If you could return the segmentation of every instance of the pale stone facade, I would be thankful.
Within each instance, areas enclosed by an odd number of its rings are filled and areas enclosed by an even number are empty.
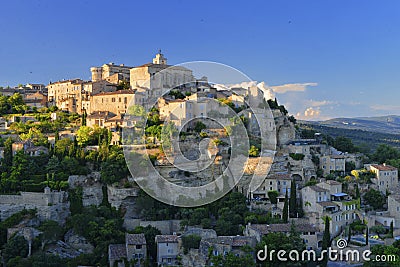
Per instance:
[[[179,244],[178,239],[180,238],[176,235],[158,235],[155,237],[155,241],[157,246],[157,262],[158,266],[161,266],[176,265],[177,263],[179,251]]]
[[[90,113],[98,111],[107,111],[116,115],[125,114],[129,106],[134,105],[142,105],[145,97],[141,94],[133,90],[119,90],[121,91],[109,92],[105,92],[94,95],[91,98],[90,109]]]
[[[251,224],[249,223],[246,227],[244,231],[244,236],[251,236],[256,238],[257,242],[261,241],[263,236],[272,233],[284,233],[288,235],[290,234],[292,225],[291,223],[283,224],[273,224],[269,225],[265,224]],[[314,225],[307,223],[300,223],[294,222],[295,231],[297,231],[300,235],[306,245],[307,249],[315,249],[313,250],[321,249],[320,242],[322,239],[322,232]]]
[[[388,208],[389,216],[393,217],[395,221],[394,224],[395,228],[396,227],[400,226],[400,194],[392,194],[388,196]],[[388,225],[387,223],[386,226]]]
[[[301,192],[303,204],[303,209],[310,221],[314,223],[323,231],[324,227],[323,217],[328,216],[331,218],[330,229],[331,235],[335,236],[345,229],[344,228],[356,219],[360,217],[359,206],[359,200],[352,200],[350,196],[342,192],[342,184],[335,181],[326,181],[313,186],[309,186],[302,188]]]
[[[386,192],[390,192],[394,190],[395,190],[398,185],[398,169],[392,166],[384,164],[382,165],[374,164],[366,166],[368,171],[369,170],[375,173],[376,175],[376,179],[372,179],[372,182],[376,184],[378,187],[379,191],[380,191],[384,194],[386,194]]]
[[[325,155],[327,156],[322,156],[320,159],[320,167],[323,171],[325,176],[333,172],[339,172],[344,173],[345,171],[345,166],[346,160],[345,156],[341,155]]]
[[[162,53],[158,53],[154,59],[152,63],[145,64],[141,66],[135,67],[130,70],[130,82],[131,88],[145,88],[150,89],[149,96],[158,96],[153,94],[154,90],[161,89],[172,89],[177,86],[183,85],[194,81],[192,71],[184,67],[167,65],[167,60]],[[164,71],[160,73],[160,71]]]
[[[32,192],[22,192],[18,195],[0,195],[0,218],[2,221],[6,219],[12,215],[24,209],[37,209],[38,213],[38,217],[41,221],[48,220],[53,220],[57,221],[62,224],[65,223],[66,218],[69,216],[69,203],[67,199],[68,195],[66,192],[51,191],[50,188],[46,187],[44,193]]]
[[[123,80],[129,81],[130,79],[130,69],[133,67],[125,66],[124,64],[116,65],[115,64],[111,62],[112,63],[105,64],[100,67],[94,67],[90,68],[90,70],[92,74],[92,81],[99,81],[104,80],[109,77],[114,75],[117,74],[121,75]],[[111,81],[113,80],[108,80]]]
[[[82,98],[83,86],[84,81],[80,79],[74,79],[72,80],[60,81],[48,84],[48,99],[49,105],[55,105],[61,110],[73,112],[81,113],[82,108],[81,103]]]

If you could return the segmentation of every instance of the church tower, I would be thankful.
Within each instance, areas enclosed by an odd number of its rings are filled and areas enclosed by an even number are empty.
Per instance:
[[[158,55],[157,53],[154,59],[153,57],[153,64],[156,64],[167,65],[167,58],[165,58],[163,54],[162,55],[161,51],[160,49]]]

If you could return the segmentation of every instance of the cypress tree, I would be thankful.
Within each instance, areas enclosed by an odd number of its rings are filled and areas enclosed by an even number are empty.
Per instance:
[[[297,197],[296,188],[296,184],[294,179],[292,179],[291,183],[289,208],[289,212],[290,218],[296,218],[297,216],[298,211],[297,210]]]
[[[283,218],[282,218],[284,223],[287,223],[288,221],[289,209],[288,205],[289,207],[288,198],[288,194],[286,190],[285,196],[285,200],[283,210]]]
[[[325,224],[325,228],[322,241],[322,250],[326,250],[331,246],[330,229],[330,218],[327,216],[325,216],[324,219]],[[327,266],[328,260],[328,256],[325,254],[324,258],[321,265],[323,266]]]
[[[359,189],[358,184],[354,185],[356,186],[355,191],[356,189],[355,195],[356,193],[356,199],[359,199],[360,197],[360,193]]]
[[[351,235],[352,229],[351,224],[349,225],[348,234],[348,244],[350,244],[351,239]]]
[[[393,238],[393,234],[394,230],[393,221],[391,221],[390,226],[390,232],[389,233],[391,238]]]
[[[324,235],[323,233],[322,248],[323,250],[329,248],[331,244],[330,231],[330,218],[327,216],[324,217],[325,226]]]

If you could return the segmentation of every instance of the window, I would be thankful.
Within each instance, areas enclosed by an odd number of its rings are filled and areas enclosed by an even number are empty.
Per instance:
[[[136,245],[136,249],[142,249],[142,245]]]
[[[115,102],[115,98],[112,98],[112,102]]]

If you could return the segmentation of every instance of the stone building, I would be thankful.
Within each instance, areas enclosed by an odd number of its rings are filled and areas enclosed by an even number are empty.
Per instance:
[[[120,90],[113,92],[104,92],[96,94],[91,97],[90,109],[90,113],[102,111],[106,111],[113,114],[117,115],[121,114],[125,114],[130,105],[143,105],[144,101],[144,96],[140,93],[135,90]]]
[[[44,189],[44,193],[32,192],[22,192],[18,195],[0,195],[0,218],[2,221],[14,214],[24,209],[37,209],[38,214],[38,218],[43,221],[44,220],[54,220],[59,222],[63,224],[69,215],[69,207],[68,196],[67,192],[61,191],[53,191],[47,187]]]
[[[95,82],[103,80],[105,80],[108,78],[117,74],[123,80],[129,81],[130,79],[130,69],[133,67],[125,66],[124,64],[116,65],[115,64],[111,62],[112,63],[105,64],[100,67],[91,67],[90,69],[92,76],[92,81]],[[113,77],[113,79],[108,79],[109,82],[114,81],[112,80],[116,77]]]
[[[376,184],[378,187],[379,191],[380,191],[384,194],[385,194],[394,190],[398,185],[398,169],[392,166],[384,164],[381,165],[375,164],[374,164],[366,166],[368,171],[369,170],[375,173],[376,177],[375,179],[372,179],[372,182]]]
[[[108,250],[108,257],[110,266],[114,266],[117,262],[118,266],[125,266],[124,259],[125,259],[129,262],[135,262],[134,266],[144,266],[144,262],[147,256],[147,245],[146,240],[144,234],[131,234],[125,233],[125,244],[110,244]]]
[[[178,86],[184,85],[195,81],[192,71],[184,67],[178,66],[173,66],[167,65],[167,60],[164,56],[160,51],[152,61],[154,62],[135,67],[130,70],[130,82],[131,88],[145,88],[149,89],[149,97],[154,97],[161,96],[160,91],[162,89],[172,89]]]
[[[41,92],[37,91],[39,92],[32,93],[28,93],[23,95],[23,99],[26,105],[30,106],[31,107],[42,108],[47,106],[47,96]]]
[[[177,265],[178,263],[179,245],[179,241],[178,243],[179,237],[176,235],[156,235],[155,240],[157,248],[157,264],[160,266]]]
[[[284,199],[286,192],[288,192],[288,196],[290,194],[291,184],[292,179],[288,173],[277,173],[275,174],[271,174],[266,177],[263,183],[259,188],[257,191],[253,191],[251,194],[251,198],[258,198],[262,199],[264,198],[268,198],[268,192],[271,191],[278,191],[280,200]]]
[[[125,239],[127,253],[127,257],[128,261],[129,261],[133,259],[141,261],[146,259],[147,251],[147,245],[146,240],[144,234],[126,234]]]
[[[22,150],[26,154],[27,154],[31,156],[38,156],[42,154],[48,154],[48,148],[47,148],[43,146],[35,146],[33,142],[32,141],[28,139],[29,140],[19,141],[12,143],[12,155],[15,155],[18,151]]]
[[[213,256],[225,255],[228,253],[232,253],[236,256],[242,256],[248,253],[241,249],[245,246],[249,246],[253,248],[256,246],[257,241],[255,237],[251,236],[219,236],[215,238],[202,239],[200,243],[199,252],[204,258],[208,259],[209,255],[209,250]]]
[[[388,208],[389,216],[394,218],[394,226],[397,228],[399,228],[400,224],[400,194],[396,193],[397,194],[392,194],[388,196]],[[390,224],[385,224],[383,225],[387,226]]]
[[[283,224],[270,224],[272,225],[264,224],[251,224],[249,223],[244,231],[244,236],[251,236],[256,238],[259,243],[262,239],[262,237],[270,233],[283,233],[289,235],[291,231],[292,225],[291,223]],[[296,232],[298,232],[306,245],[306,249],[315,249],[313,250],[321,249],[322,233],[316,226],[308,223],[294,223],[293,225]]]
[[[325,155],[320,158],[320,167],[323,171],[324,175],[328,175],[332,172],[338,172],[343,173],[345,172],[345,168],[346,158],[344,155]]]
[[[360,204],[359,199],[354,200],[347,194],[342,192],[342,184],[335,181],[328,181],[322,182],[314,186],[307,186],[301,189],[303,208],[306,215],[310,220],[310,222],[316,225],[322,232],[324,228],[323,218],[326,216],[332,218],[330,226],[330,231],[333,236],[338,235],[348,225],[361,216],[359,210],[359,206]]]
[[[81,104],[83,88],[84,81],[80,79],[70,79],[72,80],[57,81],[48,85],[48,101],[49,105],[55,105],[61,110],[73,112],[81,113],[82,108]]]

